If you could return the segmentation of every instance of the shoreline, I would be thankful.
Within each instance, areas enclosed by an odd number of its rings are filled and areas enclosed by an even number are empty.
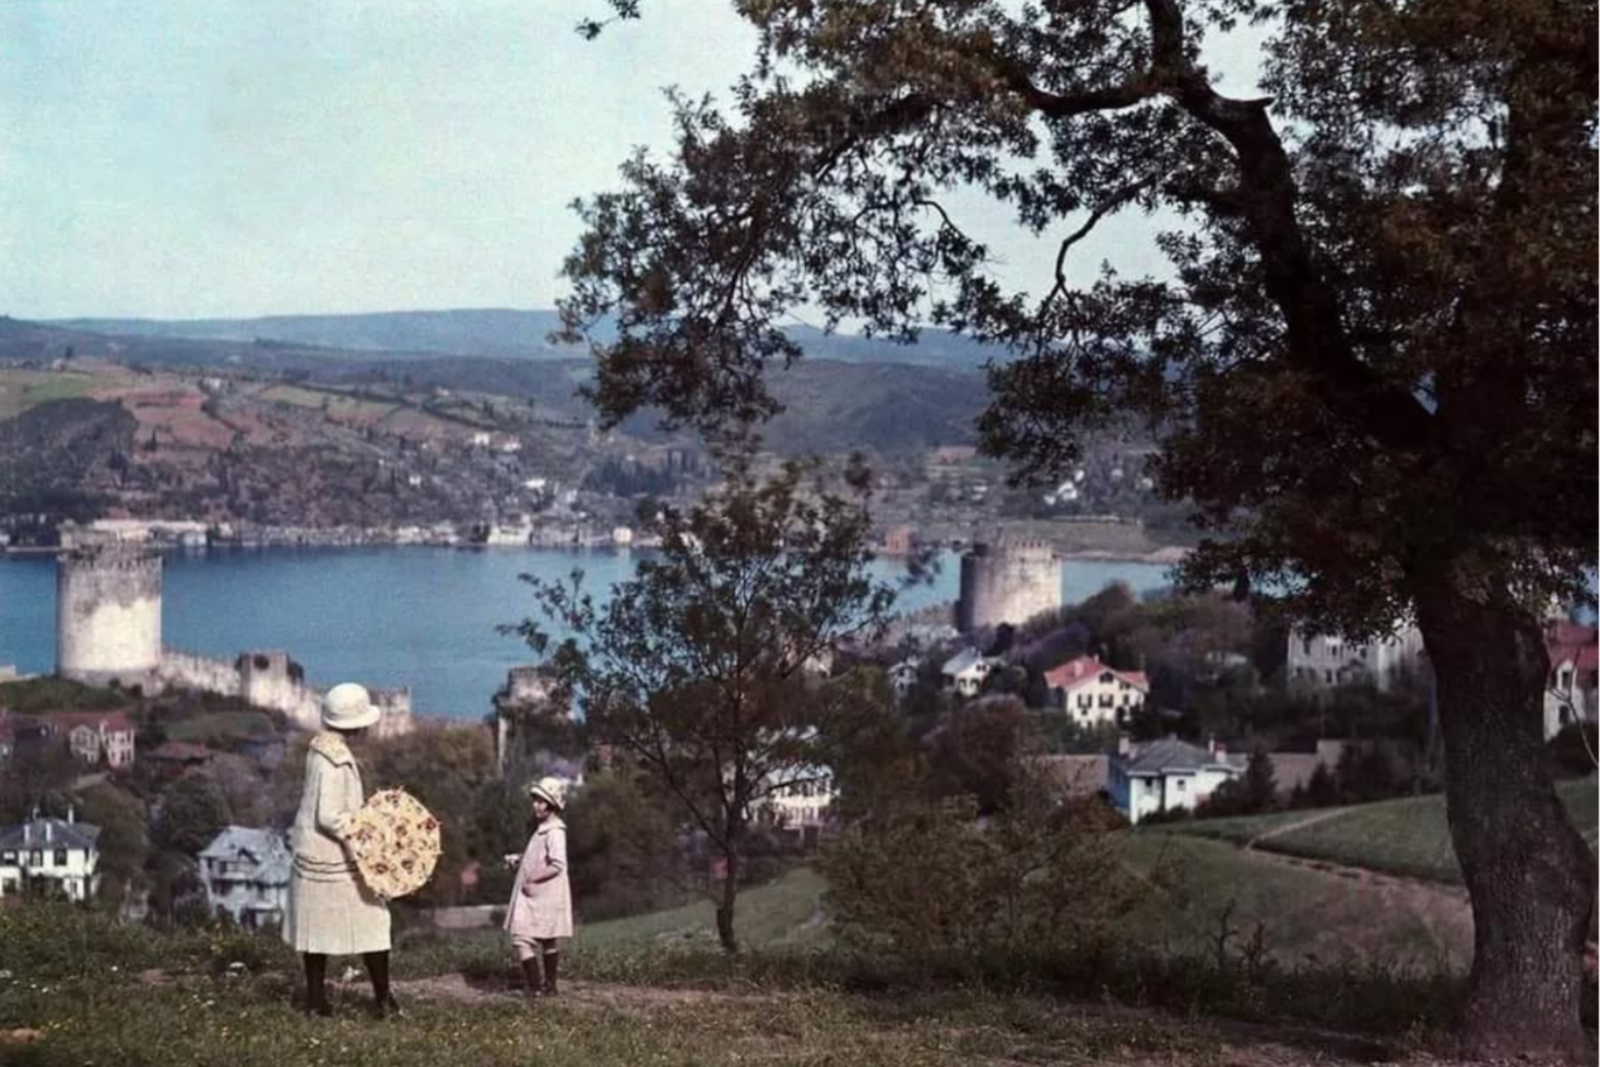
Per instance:
[[[212,551],[257,551],[271,549],[374,549],[445,548],[473,551],[515,550],[580,551],[627,553],[635,550],[647,552],[660,548],[659,541],[641,539],[629,544],[617,544],[609,539],[584,541],[532,540],[522,543],[397,539],[349,533],[317,537],[298,532],[294,535],[209,541],[205,543],[184,542],[165,538],[134,540],[127,542],[161,552],[202,553]],[[1056,555],[1061,562],[1099,562],[1173,566],[1183,561],[1193,549],[1182,546],[1163,546],[1144,552],[1113,548],[1088,548],[1058,549]],[[68,544],[55,546],[7,545],[0,549],[0,557],[56,556],[78,546]],[[931,541],[929,546],[938,552],[959,552],[969,541]],[[874,558],[884,561],[911,559],[910,555],[877,550]]]

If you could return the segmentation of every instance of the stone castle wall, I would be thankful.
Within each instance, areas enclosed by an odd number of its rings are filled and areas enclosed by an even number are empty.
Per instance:
[[[165,688],[194,690],[226,696],[237,697],[241,695],[240,675],[235,665],[224,661],[168,648],[163,651],[158,677]]]
[[[147,685],[161,661],[162,574],[160,556],[153,552],[124,546],[111,545],[80,548],[60,557],[57,575],[57,673],[67,678],[91,684]]]
[[[168,649],[155,676],[164,687],[189,689],[241,698],[254,706],[283,713],[292,727],[307,731],[321,730],[322,699],[326,690],[307,684],[300,666],[283,651],[255,651],[243,653],[232,662]],[[410,689],[369,689],[374,703],[384,713],[373,733],[380,737],[397,736],[411,732],[414,724]]]
[[[967,633],[1007,623],[1022,624],[1037,615],[1061,608],[1061,565],[1053,547],[1042,540],[975,545],[961,560],[960,599],[957,610],[957,627]]]

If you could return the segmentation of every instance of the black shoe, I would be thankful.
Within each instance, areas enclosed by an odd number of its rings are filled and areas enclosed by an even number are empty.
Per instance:
[[[558,996],[558,969],[559,953],[546,953],[543,957],[543,963],[544,977],[542,991],[542,996],[549,998]]]
[[[531,957],[520,962],[523,976],[525,998],[529,1000],[538,1000],[544,995],[539,964],[536,958]]]

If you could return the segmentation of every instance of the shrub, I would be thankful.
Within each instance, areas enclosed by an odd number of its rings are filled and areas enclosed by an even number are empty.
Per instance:
[[[1114,923],[1138,904],[1141,894],[1132,890],[1106,891],[1107,885],[1129,883],[1112,850],[1110,836],[1117,823],[1111,812],[1095,798],[1056,804],[1042,784],[1024,775],[1007,810],[984,824],[955,804],[913,806],[846,831],[823,855],[823,872],[833,887],[827,897],[836,930],[847,945],[878,948],[910,957],[945,954],[1048,952],[1094,944],[1108,936]]]

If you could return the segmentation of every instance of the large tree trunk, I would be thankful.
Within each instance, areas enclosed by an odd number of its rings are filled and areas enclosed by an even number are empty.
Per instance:
[[[1506,582],[1498,576],[1468,595],[1458,574],[1431,574],[1418,591],[1418,621],[1436,677],[1447,772],[1447,810],[1453,844],[1470,897],[1475,929],[1475,950],[1462,1033],[1469,1051],[1481,1055],[1527,1053],[1587,1056],[1578,1011],[1584,988],[1583,947],[1596,892],[1596,868],[1587,846],[1567,816],[1554,789],[1544,749],[1542,703],[1548,666],[1540,622],[1513,600]]]

